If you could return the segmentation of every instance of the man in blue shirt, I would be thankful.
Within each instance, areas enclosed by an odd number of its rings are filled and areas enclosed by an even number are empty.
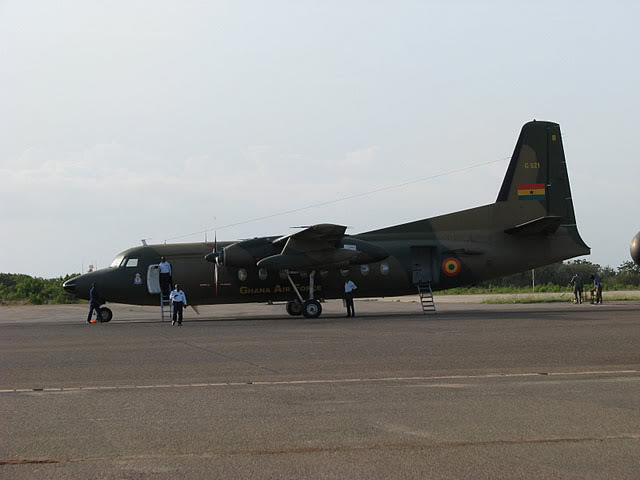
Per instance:
[[[171,282],[172,271],[171,264],[167,261],[165,257],[163,256],[159,265],[159,277],[161,289],[163,295],[167,295],[171,291],[171,287],[172,281]]]
[[[185,293],[180,289],[177,283],[174,290],[170,293],[170,299],[173,305],[173,318],[172,325],[175,325],[177,320],[179,326],[183,325],[182,324],[183,318],[183,308],[187,306],[187,301]]]
[[[593,281],[593,288],[591,291],[592,300],[595,292],[595,304],[601,304],[603,303],[602,296],[602,284],[600,280],[597,275],[591,275],[590,279]],[[593,299],[592,302],[593,304]]]
[[[355,317],[355,312],[353,298],[353,291],[358,287],[349,279],[345,281],[344,288],[344,294],[345,304],[347,311],[347,317]]]

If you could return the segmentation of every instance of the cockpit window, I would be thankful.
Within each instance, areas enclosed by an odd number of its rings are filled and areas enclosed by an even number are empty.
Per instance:
[[[138,263],[138,259],[136,258],[129,258],[126,262],[126,267],[137,267]]]
[[[124,255],[119,255],[113,260],[109,267],[110,268],[116,268],[120,266],[124,258]]]

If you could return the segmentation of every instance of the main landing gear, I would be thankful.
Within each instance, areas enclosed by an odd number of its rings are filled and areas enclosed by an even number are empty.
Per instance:
[[[307,318],[318,318],[322,312],[322,307],[319,301],[314,299],[314,282],[315,270],[310,273],[309,278],[309,298],[305,301],[290,276],[288,270],[284,271],[297,297],[297,299],[288,302],[286,308],[287,313],[293,316],[303,315]]]

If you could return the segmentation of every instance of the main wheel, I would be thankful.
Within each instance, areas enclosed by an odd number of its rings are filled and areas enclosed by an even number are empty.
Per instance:
[[[302,314],[307,318],[317,318],[321,315],[322,311],[321,303],[314,299],[315,300],[309,300],[305,301],[303,305]]]
[[[296,316],[301,315],[303,312],[302,304],[297,300],[293,300],[295,301],[290,301],[287,303],[286,310],[289,315]]]
[[[102,317],[102,322],[105,323],[109,322],[113,318],[113,314],[111,310],[106,307],[102,307],[99,309]]]

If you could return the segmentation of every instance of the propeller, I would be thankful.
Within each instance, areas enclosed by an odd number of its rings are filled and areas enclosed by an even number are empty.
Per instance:
[[[217,232],[218,231],[214,230],[214,239],[213,250],[212,254],[214,259],[214,291],[217,298],[218,290],[218,264],[217,259],[219,255],[217,251]]]
[[[205,256],[205,260],[206,260],[217,265],[216,259],[218,258],[219,254],[219,252],[217,252],[217,232],[214,231],[214,238],[213,251]]]

